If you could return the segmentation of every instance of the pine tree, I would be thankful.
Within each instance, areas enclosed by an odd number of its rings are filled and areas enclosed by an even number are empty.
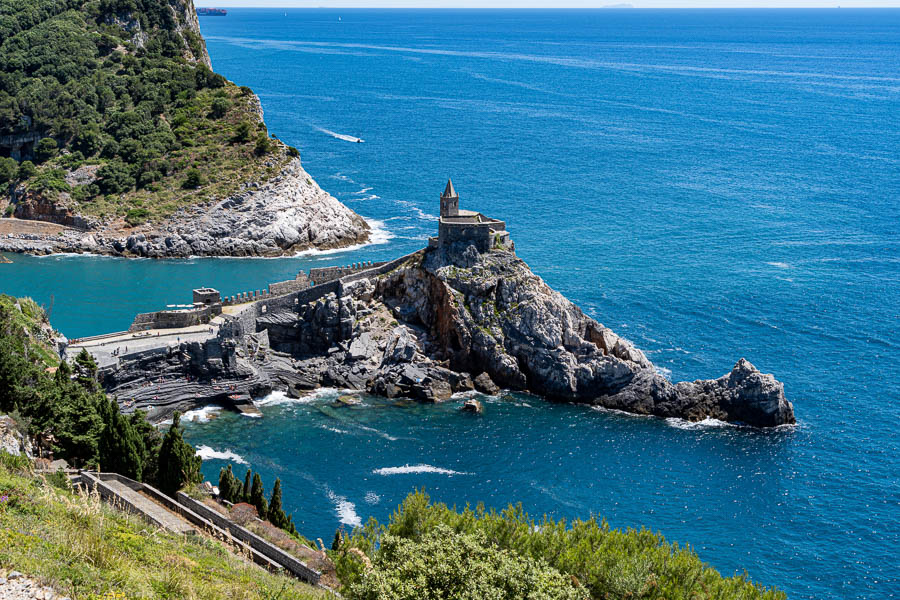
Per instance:
[[[266,520],[268,512],[268,504],[265,498],[262,482],[259,473],[254,473],[253,478],[252,487],[250,497],[250,504],[256,507],[258,516],[261,520]]]
[[[235,497],[235,501],[249,503],[251,503],[251,484],[252,472],[248,467],[243,485],[241,497]]]
[[[267,517],[270,522],[277,527],[290,532],[290,527],[291,523],[284,511],[282,505],[282,491],[280,479],[276,478],[274,485],[270,503],[268,509]]]
[[[194,448],[184,441],[180,424],[180,413],[176,412],[173,418],[173,423],[163,440],[159,451],[158,484],[160,490],[167,494],[174,496],[176,492],[189,483],[199,483],[203,480],[200,468],[202,461],[196,454]]]

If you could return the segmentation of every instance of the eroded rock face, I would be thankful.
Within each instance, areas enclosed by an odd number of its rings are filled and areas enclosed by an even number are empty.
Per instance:
[[[591,318],[541,280],[512,252],[494,251],[481,255],[464,248],[453,250],[422,250],[389,272],[353,281],[341,281],[334,292],[307,303],[280,302],[254,319],[255,332],[225,327],[214,342],[162,353],[155,358],[155,373],[170,375],[185,369],[201,384],[190,392],[196,397],[205,379],[215,376],[220,385],[248,392],[284,389],[295,394],[322,386],[364,390],[389,397],[406,397],[428,402],[446,401],[453,393],[476,389],[491,394],[502,388],[533,392],[554,401],[578,402],[641,414],[697,420],[712,418],[764,427],[794,423],[793,407],[785,398],[782,384],[741,358],[731,372],[717,379],[673,384],[661,374],[638,348]],[[147,398],[139,374],[150,365],[146,356],[130,377],[115,376],[114,392],[123,399],[136,387],[138,397]],[[252,352],[265,339],[265,361]],[[166,403],[157,393],[155,403]]]
[[[88,223],[79,217],[46,219],[57,223],[92,230],[83,232],[68,230],[56,235],[17,235],[0,239],[0,250],[37,253],[64,252],[79,252],[155,258],[201,256],[282,256],[308,249],[331,249],[362,243],[368,240],[370,228],[365,220],[319,187],[303,168],[298,157],[288,163],[279,175],[266,182],[247,184],[242,192],[220,201],[183,210],[157,228],[121,237],[98,223]],[[21,203],[22,208],[40,205],[33,203]],[[41,218],[22,213],[21,218]]]
[[[31,441],[22,433],[18,429],[15,422],[9,417],[5,415],[0,415],[0,451],[3,451],[13,456],[25,456],[30,459],[34,457]]]

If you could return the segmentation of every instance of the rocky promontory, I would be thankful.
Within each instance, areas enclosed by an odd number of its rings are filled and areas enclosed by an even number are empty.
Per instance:
[[[331,249],[367,242],[371,229],[364,219],[322,189],[304,170],[299,158],[294,158],[274,177],[266,181],[245,183],[241,191],[223,200],[198,204],[180,211],[159,225],[122,229],[111,224],[91,223],[89,229],[60,228],[50,233],[21,232],[0,236],[0,250],[40,254],[71,252],[154,258],[200,256],[281,256],[309,249]],[[14,224],[18,219],[4,219],[6,225]]]
[[[213,72],[192,0],[150,0],[146,2],[66,3],[43,2],[39,11],[10,15],[10,36],[0,48],[0,77],[16,90],[32,86],[57,90],[39,102],[12,102],[9,114],[0,119],[0,226],[0,250],[44,254],[60,252],[92,253],[131,257],[244,256],[282,256],[308,249],[332,249],[367,242],[371,231],[365,220],[320,188],[301,165],[299,150],[283,143],[267,129],[259,99],[249,87],[240,86]],[[46,64],[39,74],[22,66],[30,64]],[[75,104],[59,98],[84,98]],[[46,65],[47,55],[60,59]]]
[[[319,387],[334,387],[429,402],[447,401],[453,393],[476,390],[493,395],[500,388],[537,394],[553,401],[584,403],[639,414],[699,420],[711,418],[763,427],[794,423],[793,409],[780,383],[741,358],[730,372],[718,379],[673,383],[663,376],[638,348],[594,320],[549,286],[509,249],[483,252],[456,244],[450,248],[428,248],[378,268],[278,298],[259,300],[234,315],[226,315],[208,339],[186,341],[106,360],[104,386],[129,407],[150,408],[153,416],[246,394],[257,397],[279,389],[296,396]]]

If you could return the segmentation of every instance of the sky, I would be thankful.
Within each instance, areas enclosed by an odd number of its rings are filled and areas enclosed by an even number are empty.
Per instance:
[[[308,7],[342,8],[365,7],[416,8],[597,8],[620,4],[629,4],[635,8],[729,8],[742,7],[775,8],[802,7],[806,8],[839,7],[845,8],[864,7],[900,7],[900,0],[710,0],[195,0],[196,6],[219,7]]]

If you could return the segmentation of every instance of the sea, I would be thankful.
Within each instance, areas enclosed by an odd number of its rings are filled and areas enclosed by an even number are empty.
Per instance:
[[[215,70],[259,93],[271,133],[299,148],[305,167],[322,186],[374,225],[372,245],[275,259],[128,260],[89,256],[12,257],[13,265],[0,265],[0,292],[32,296],[47,307],[57,328],[71,338],[127,328],[135,313],[189,301],[191,288],[210,285],[229,295],[295,276],[298,269],[396,257],[422,247],[436,231],[439,195],[451,176],[463,206],[506,220],[518,253],[551,286],[643,350],[673,381],[719,377],[743,357],[783,382],[799,424],[772,430],[629,416],[512,393],[486,399],[483,416],[461,413],[462,396],[434,407],[367,397],[357,406],[334,406],[340,390],[324,390],[296,401],[279,394],[258,399],[264,417],[255,419],[207,408],[187,415],[186,436],[204,456],[204,474],[214,482],[224,464],[260,472],[268,485],[281,477],[285,504],[302,534],[329,542],[337,528],[351,529],[373,516],[383,522],[410,491],[424,488],[435,501],[497,507],[519,502],[531,515],[571,519],[599,515],[618,528],[647,528],[690,548],[725,575],[740,573],[798,599],[884,599],[900,597],[900,41],[900,10],[469,10],[229,9],[227,17],[200,17]]]

